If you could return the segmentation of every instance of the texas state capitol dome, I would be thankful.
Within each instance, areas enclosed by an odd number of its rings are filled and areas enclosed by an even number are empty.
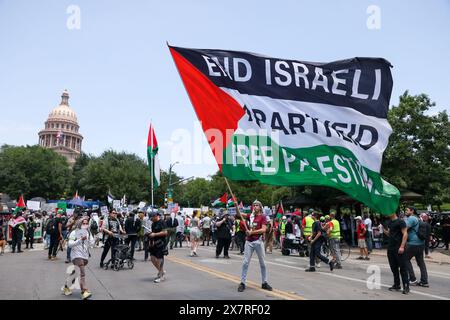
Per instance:
[[[41,147],[48,148],[65,157],[70,165],[72,166],[76,163],[76,159],[81,153],[81,148],[83,137],[79,132],[79,126],[76,114],[69,106],[69,93],[65,89],[61,97],[62,99],[60,105],[56,107],[51,111],[45,124],[45,128],[38,133],[39,137],[39,144]]]

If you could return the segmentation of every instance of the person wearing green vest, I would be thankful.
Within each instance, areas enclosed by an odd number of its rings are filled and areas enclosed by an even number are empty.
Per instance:
[[[283,245],[286,234],[286,231],[287,217],[285,216],[282,217],[282,223],[281,221],[279,228],[280,226],[280,245],[281,249],[283,249]]]
[[[306,241],[308,249],[307,250],[307,255],[308,257],[311,249],[310,238],[310,237],[312,233],[312,228],[314,221],[313,217],[311,216],[315,213],[314,212],[310,210],[309,214],[305,217],[303,218],[302,225],[302,229],[303,235]]]
[[[331,253],[333,257],[336,261],[336,265],[335,268],[340,269],[342,269],[341,261],[340,240],[341,236],[340,229],[340,225],[339,221],[335,219],[335,213],[331,212],[333,213],[330,213],[330,221],[328,224],[328,231],[327,231],[329,239],[330,245]]]

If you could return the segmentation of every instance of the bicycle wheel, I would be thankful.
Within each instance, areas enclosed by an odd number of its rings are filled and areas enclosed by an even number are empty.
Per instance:
[[[430,242],[430,248],[433,249],[437,248],[439,246],[440,242],[438,238],[434,235],[431,236],[432,238]]]
[[[350,246],[344,241],[343,240],[340,244],[341,261],[345,261],[350,255],[351,249],[350,251]]]

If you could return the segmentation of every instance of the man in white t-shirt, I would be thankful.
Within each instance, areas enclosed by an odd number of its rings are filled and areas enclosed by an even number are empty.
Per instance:
[[[366,233],[366,239],[368,252],[369,254],[372,252],[373,246],[373,236],[372,221],[367,213],[365,216],[364,224],[366,228],[367,232]]]

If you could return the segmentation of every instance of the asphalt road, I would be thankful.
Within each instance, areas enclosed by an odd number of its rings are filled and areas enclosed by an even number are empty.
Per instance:
[[[236,299],[304,299],[347,300],[351,299],[378,300],[450,299],[450,265],[427,264],[430,288],[414,287],[409,295],[404,295],[400,292],[391,292],[387,290],[393,281],[386,257],[372,255],[370,261],[360,261],[353,255],[343,263],[343,269],[330,271],[328,266],[323,266],[314,273],[307,273],[303,271],[308,265],[308,259],[297,256],[282,256],[280,252],[266,255],[266,260],[270,283],[275,291],[269,292],[261,289],[261,280],[257,256],[253,257],[249,270],[247,289],[244,293],[237,292],[242,264],[242,257],[232,250],[229,260],[221,258],[215,259],[215,247],[199,247],[199,257],[189,257],[189,250],[185,248],[171,250],[165,264],[167,273],[165,281],[158,284],[152,282],[156,275],[156,271],[150,262],[143,262],[143,252],[136,252],[135,268],[130,270],[125,266],[121,271],[104,270],[99,267],[100,248],[93,249],[87,270],[87,286],[93,294],[92,299],[142,299],[147,300],[164,299],[185,299],[189,300]],[[69,265],[64,263],[65,252],[59,253],[59,260],[48,262],[46,252],[40,249],[17,254],[7,253],[0,257],[0,299],[80,299],[80,292],[76,289],[71,297],[61,295],[61,289],[66,277],[65,271]],[[377,288],[373,279],[380,280],[380,287]],[[417,278],[420,270],[415,266]]]

